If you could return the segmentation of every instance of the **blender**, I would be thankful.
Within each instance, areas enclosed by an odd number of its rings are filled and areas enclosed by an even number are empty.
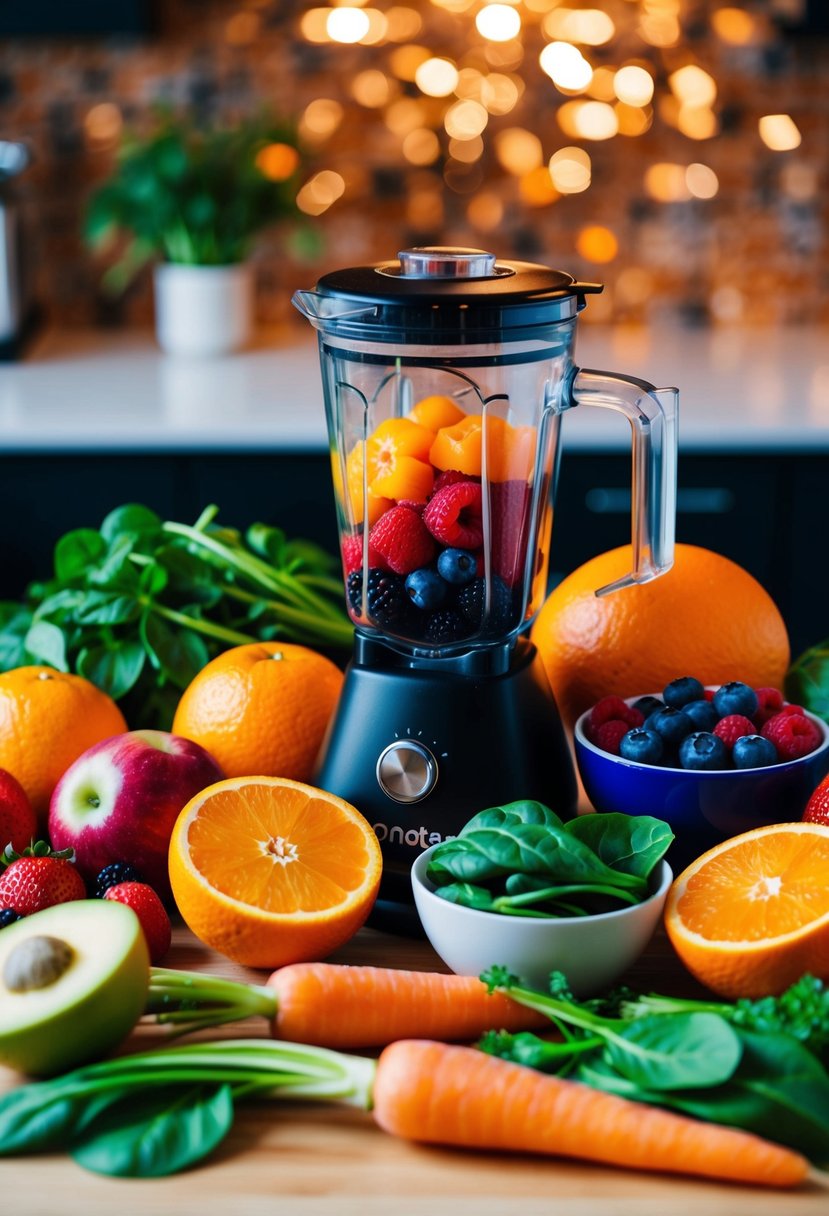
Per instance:
[[[384,858],[383,879],[372,923],[406,933],[416,928],[409,875],[412,861],[425,848],[456,834],[482,808],[523,798],[540,800],[565,819],[575,814],[577,789],[569,746],[540,658],[525,634],[547,591],[549,553],[562,414],[583,403],[625,413],[632,428],[632,571],[597,595],[656,578],[672,564],[676,482],[676,393],[630,377],[577,368],[572,361],[576,319],[588,295],[603,288],[541,265],[499,259],[483,250],[435,247],[404,250],[395,260],[326,273],[313,290],[295,292],[293,303],[317,330],[347,608],[355,626],[354,652],[314,781],[360,808],[378,834]]]

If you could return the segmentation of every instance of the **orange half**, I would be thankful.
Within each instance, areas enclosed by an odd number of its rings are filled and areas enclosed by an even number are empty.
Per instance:
[[[681,873],[672,886],[665,908],[665,925],[672,944],[689,971],[706,986],[729,999],[777,995],[807,972],[829,981],[829,827],[823,824],[795,822],[757,828],[725,841],[702,855]]]
[[[288,963],[321,959],[349,939],[365,921],[377,895],[382,865],[379,843],[369,823],[352,805],[325,791],[283,777],[239,777],[213,784],[193,798],[180,813],[171,838],[169,857],[171,887],[182,918],[201,941],[236,961],[252,967],[275,968]]]

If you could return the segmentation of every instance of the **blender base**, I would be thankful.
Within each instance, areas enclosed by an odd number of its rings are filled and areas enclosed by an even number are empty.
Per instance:
[[[393,655],[358,644],[355,658],[347,670],[342,693],[315,783],[347,800],[366,816],[378,835],[385,860],[379,899],[368,923],[385,931],[413,936],[420,932],[411,889],[410,870],[415,857],[425,848],[457,835],[468,819],[484,808],[522,799],[539,800],[566,820],[576,814],[577,786],[568,743],[540,657],[531,642],[519,637],[502,672],[495,674],[472,674],[440,661],[429,667],[410,667]],[[390,797],[380,760],[395,751],[395,762],[404,772],[411,767],[433,785],[419,797],[417,789],[396,790],[406,798]]]

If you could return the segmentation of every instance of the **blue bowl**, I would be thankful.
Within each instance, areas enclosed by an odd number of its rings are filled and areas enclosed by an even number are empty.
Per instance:
[[[669,823],[676,837],[666,857],[676,874],[707,849],[733,836],[759,826],[800,820],[810,795],[829,770],[829,728],[819,717],[807,715],[821,730],[823,741],[813,752],[797,760],[761,768],[737,770],[698,771],[647,765],[633,762],[601,750],[586,738],[585,727],[590,711],[586,711],[575,724],[575,753],[581,780],[590,803],[596,811],[651,815]],[[640,698],[632,696],[627,703],[631,704]]]

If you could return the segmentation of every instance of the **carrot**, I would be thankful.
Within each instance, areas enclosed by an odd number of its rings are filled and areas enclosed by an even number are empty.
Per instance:
[[[525,1008],[501,992],[490,993],[486,985],[476,977],[385,968],[318,963],[296,963],[275,971],[264,986],[248,985],[211,976],[152,967],[148,1010],[159,1021],[176,1024],[181,1033],[251,1016],[265,1016],[270,1020],[273,1037],[318,1046],[342,1049],[383,1046],[399,1038],[433,1038],[471,1041],[490,1029],[517,1031],[549,1026],[547,1015]]]
[[[365,966],[348,966],[320,963],[304,963],[287,966],[275,972],[267,981],[278,997],[278,1009],[273,1027],[274,1037],[342,1049],[386,1045],[394,1040],[415,1037],[470,1041],[492,1027],[525,1029],[549,1025],[549,1018],[535,1016],[531,1024],[524,1016],[531,1012],[499,993],[490,993],[485,984],[476,977]]]
[[[695,1120],[592,1089],[579,1082],[564,1080],[464,1047],[410,1040],[393,1043],[381,1053],[373,1088],[374,1118],[384,1131],[411,1140],[480,1149],[553,1154],[632,1168],[695,1175],[774,1187],[793,1187],[805,1179],[810,1165],[801,1155],[746,1132]]]

